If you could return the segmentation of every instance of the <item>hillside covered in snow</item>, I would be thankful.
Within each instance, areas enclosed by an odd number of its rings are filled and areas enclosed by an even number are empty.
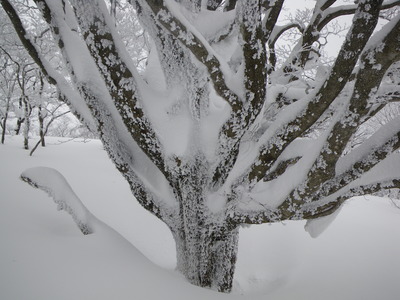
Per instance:
[[[268,299],[272,300],[289,299],[394,300],[398,299],[400,292],[398,281],[400,277],[400,209],[395,206],[390,199],[373,197],[356,198],[346,203],[332,224],[318,237],[314,239],[304,230],[305,221],[291,222],[242,228],[240,234],[239,253],[233,293],[229,295],[218,293],[190,285],[174,269],[176,262],[174,244],[171,235],[166,226],[139,206],[131,194],[128,186],[108,159],[99,141],[49,138],[47,147],[38,149],[31,158],[22,147],[22,139],[16,137],[7,137],[5,145],[0,145],[0,299],[20,300],[67,299],[83,300],[136,299],[160,300],[165,299]],[[66,212],[58,212],[51,198],[41,191],[34,189],[19,179],[20,175],[24,170],[38,166],[44,166],[56,169],[65,177],[76,194],[93,215],[101,221],[95,233],[84,236]]]

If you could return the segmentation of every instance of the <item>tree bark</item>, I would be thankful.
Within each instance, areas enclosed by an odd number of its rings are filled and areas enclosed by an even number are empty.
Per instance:
[[[175,233],[174,238],[176,243],[177,261],[177,268],[187,279],[191,283],[198,286],[211,288],[221,292],[230,292],[232,288],[235,265],[237,259],[238,241],[238,228],[235,229],[222,236],[217,237],[213,231],[212,226],[209,226],[212,228],[202,227],[189,234],[183,232]]]
[[[10,104],[10,98],[7,98],[6,107],[5,113],[2,122],[2,131],[1,140],[1,144],[4,144],[5,140],[6,128],[8,117],[9,110]]]
[[[24,118],[18,118],[17,123],[15,130],[15,135],[19,135],[21,128],[22,125],[24,121]]]
[[[227,228],[224,217],[214,212],[210,211],[206,202],[208,191],[208,163],[203,155],[200,153],[195,155],[195,159],[190,159],[187,161],[180,161],[180,173],[178,178],[180,203],[180,210],[178,224],[178,228],[172,229],[173,235],[176,243],[177,259],[177,268],[187,279],[191,283],[198,286],[211,288],[223,292],[230,292],[232,288],[232,284],[238,246],[238,231],[237,227],[231,228]]]
[[[24,110],[24,114],[25,124],[23,132],[24,140],[24,148],[25,150],[29,150],[29,140],[30,122],[30,117],[31,109],[26,96],[23,97]]]
[[[40,105],[39,108],[38,114],[39,126],[39,132],[41,144],[42,147],[44,147],[46,146],[45,141],[45,136],[44,121],[44,117],[42,111],[43,108]]]

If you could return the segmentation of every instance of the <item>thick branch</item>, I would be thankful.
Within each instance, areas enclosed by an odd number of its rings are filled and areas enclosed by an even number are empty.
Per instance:
[[[275,28],[278,18],[283,6],[284,0],[279,0],[275,1],[272,1],[275,3],[271,6],[270,7],[269,1],[264,1],[267,9],[267,13],[263,21],[264,24],[265,40],[269,40],[274,28]]]
[[[147,5],[149,6],[153,13],[151,17],[156,24],[160,24],[178,40],[189,49],[194,56],[207,68],[210,78],[217,94],[227,101],[231,106],[233,111],[240,111],[242,107],[242,103],[239,98],[226,84],[220,61],[218,59],[206,41],[190,30],[190,26],[186,26],[181,22],[184,22],[184,17],[180,18],[172,14],[167,5],[159,1],[151,0],[146,0]],[[142,1],[136,1],[139,9],[143,9]],[[175,5],[169,1],[165,1],[170,5]]]
[[[167,173],[163,158],[162,147],[145,114],[138,100],[139,93],[134,76],[129,67],[124,61],[116,44],[115,38],[111,29],[112,24],[108,24],[106,20],[105,13],[95,1],[84,1],[78,0],[74,2],[75,12],[87,46],[104,80],[104,82],[127,129],[132,137],[143,151],[167,178],[171,177]]]
[[[97,122],[98,129],[97,131],[104,146],[106,151],[120,173],[122,174],[129,184],[131,190],[139,203],[147,210],[162,220],[170,226],[175,222],[171,220],[175,217],[175,213],[173,209],[165,205],[146,185],[137,174],[133,167],[133,162],[129,150],[126,145],[119,140],[119,135],[113,120],[104,104],[98,99],[88,87],[82,84],[79,87],[80,92],[82,93],[90,108]]]

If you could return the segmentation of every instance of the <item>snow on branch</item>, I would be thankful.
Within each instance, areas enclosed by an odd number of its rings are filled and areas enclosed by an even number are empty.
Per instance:
[[[103,78],[103,81],[129,133],[143,151],[163,173],[166,169],[162,157],[162,146],[151,125],[139,100],[140,97],[134,72],[124,60],[124,56],[118,46],[119,43],[112,29],[111,23],[107,21],[106,13],[96,1],[85,1],[75,0],[73,3],[76,16],[86,44]]]
[[[330,180],[326,181],[314,194],[309,200],[314,201],[318,201],[321,197],[326,197],[335,193],[349,185],[356,180],[360,178],[366,173],[376,166],[378,166],[382,163],[400,148],[400,136],[399,127],[394,127],[399,124],[399,117],[382,128],[363,144],[339,160],[336,169],[336,176]],[[387,172],[381,172],[377,178],[388,175]]]
[[[324,12],[322,21],[320,22],[318,26],[318,30],[320,30],[333,20],[341,16],[349,15],[354,14],[357,8],[357,5],[340,5],[342,6],[333,7],[329,8]],[[381,10],[389,9],[397,6],[400,5],[400,0],[392,0],[388,1],[385,1],[382,5]]]
[[[171,1],[165,1],[165,3],[161,3],[160,1],[149,0],[145,1],[135,1],[140,9],[146,9],[142,2],[146,2],[151,12],[150,17],[154,23],[159,24],[190,50],[191,52],[207,69],[216,92],[220,96],[228,102],[234,111],[240,111],[242,107],[242,103],[239,98],[239,96],[228,87],[225,81],[225,76],[222,70],[224,69],[221,62],[218,58],[215,52],[208,43],[202,36],[186,19],[179,11],[176,4]],[[229,67],[225,66],[225,70]]]
[[[367,43],[375,28],[379,15],[379,1],[368,0],[361,3],[358,8],[353,20],[353,26],[349,31],[348,36],[340,51],[337,59],[327,79],[315,93],[307,105],[307,107],[293,119],[285,124],[264,147],[261,148],[258,158],[250,168],[247,177],[250,182],[256,182],[260,181],[285,149],[291,142],[309,129],[321,117],[343,89],[355,66],[364,47]]]
[[[396,189],[400,189],[400,178],[395,178],[397,179],[393,179],[387,180],[383,182],[379,182],[362,185],[357,186],[350,189],[347,193],[343,194],[343,195],[340,200],[342,201],[353,197],[356,196],[378,193],[387,190]]]
[[[90,234],[94,232],[94,224],[99,221],[92,215],[74,192],[64,177],[56,169],[45,167],[36,167],[34,168],[28,169],[23,172],[20,177],[23,181],[34,187],[44,191],[51,197],[57,205],[57,209],[66,211],[67,213],[71,215],[74,221],[84,235]]]
[[[265,34],[265,40],[269,40],[271,36],[281,11],[283,6],[284,0],[278,0],[276,1],[263,1],[262,3],[267,11],[263,20],[263,26]]]
[[[396,59],[400,58],[399,53],[400,47],[396,39],[400,32],[400,26],[396,26],[400,21],[400,17],[398,20],[394,20],[378,32],[380,37],[375,44],[362,54],[362,61],[364,67],[360,69],[357,75],[353,94],[350,99],[350,104],[346,112],[333,126],[322,150],[316,159],[314,165],[308,174],[306,182],[297,190],[298,198],[307,198],[327,182],[335,176],[335,171],[336,163],[342,154],[350,140],[364,120],[370,118],[371,106],[371,100],[378,89],[384,75],[389,67]],[[393,121],[388,129],[389,133],[399,128],[398,122]],[[380,69],[374,66],[379,63]],[[362,165],[367,166],[369,162]],[[385,151],[391,152],[385,148]]]
[[[102,104],[89,88],[82,85],[79,88],[98,120],[98,131],[102,142],[110,158],[113,162],[120,173],[122,174],[129,184],[131,190],[140,204],[148,211],[167,223],[171,220],[170,215],[172,215],[169,208],[165,207],[165,203],[158,197],[146,183],[146,179],[140,175],[140,170],[135,169],[135,159],[145,159],[146,156],[142,157],[138,154],[134,157],[131,156],[131,151],[137,147],[135,144],[126,144],[126,140],[121,139],[118,129],[115,123],[104,104]],[[168,172],[166,176],[170,175]]]
[[[132,191],[141,205],[152,213],[158,215],[161,219],[159,206],[155,202],[155,195],[149,189],[140,177],[140,171],[134,169],[135,160],[148,158],[141,157],[136,148],[136,144],[146,149],[146,145],[153,151],[143,152],[152,157],[149,153],[153,154],[156,167],[168,177],[160,156],[156,150],[161,147],[152,147],[151,142],[157,144],[157,139],[141,139],[142,143],[135,143],[139,138],[134,141],[127,139],[123,122],[120,118],[116,117],[115,107],[100,76],[84,41],[71,27],[77,27],[76,23],[71,24],[67,22],[73,14],[71,7],[62,5],[61,1],[57,4],[55,0],[47,2],[43,0],[36,0],[44,18],[50,27],[62,53],[76,89],[74,93],[79,95],[73,98],[75,102],[71,103],[73,108],[78,107],[87,107],[96,120],[93,126],[99,134],[100,138],[116,167],[127,180]],[[124,118],[132,121],[136,121],[141,118],[133,118],[128,114],[123,114]],[[116,75],[115,72],[110,72],[110,76]],[[127,126],[131,131],[133,126]],[[150,129],[142,131],[148,133]]]
[[[262,2],[255,0],[254,1],[240,2],[237,6],[238,21],[240,29],[240,38],[243,42],[242,48],[243,54],[243,63],[244,71],[243,75],[245,98],[245,103],[241,110],[234,110],[230,117],[225,123],[220,131],[218,155],[221,159],[213,174],[213,187],[215,188],[222,185],[225,181],[236,160],[238,153],[239,142],[244,134],[260,114],[266,99],[267,72],[266,59],[266,39],[262,24],[262,14],[260,8]]]

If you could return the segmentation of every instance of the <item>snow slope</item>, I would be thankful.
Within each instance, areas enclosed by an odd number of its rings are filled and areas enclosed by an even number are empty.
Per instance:
[[[18,137],[8,137],[5,144],[0,146],[0,299],[8,300],[71,299],[77,300],[136,299],[156,300],[163,299],[282,299],[397,300],[400,294],[398,280],[400,276],[400,209],[395,208],[388,199],[372,197],[355,199],[346,204],[329,228],[316,239],[312,239],[304,229],[305,222],[288,222],[284,224],[262,225],[241,229],[238,262],[233,295],[225,295],[192,286],[173,270],[175,263],[174,246],[171,235],[164,225],[137,205],[132,198],[128,187],[107,158],[99,142],[50,138],[46,148],[37,150],[31,158],[22,148],[22,140]],[[98,218],[110,226],[104,225],[93,234],[84,236],[66,212],[58,212],[52,200],[44,193],[31,187],[19,180],[19,176],[25,169],[37,166],[45,166],[54,168],[64,175],[75,192],[89,210]]]

